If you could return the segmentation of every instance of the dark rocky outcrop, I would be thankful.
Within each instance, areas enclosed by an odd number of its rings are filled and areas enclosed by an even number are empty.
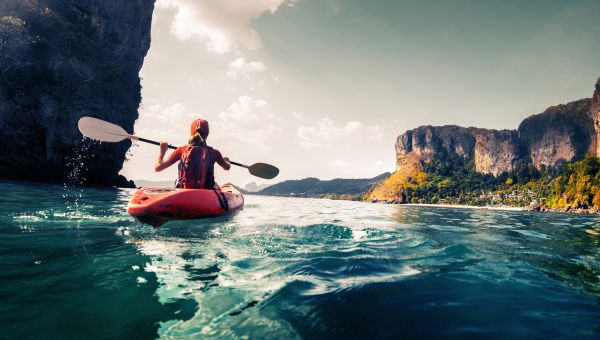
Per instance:
[[[596,153],[600,158],[600,79],[599,77],[595,85],[595,90],[592,99],[591,108],[590,112],[591,116],[594,121],[594,125],[596,136],[593,147],[595,147]]]
[[[529,117],[522,122],[518,129],[519,135],[523,141],[532,164],[539,169],[543,166],[553,166],[562,161],[568,161],[581,158],[587,152],[595,152],[592,148],[592,140],[595,140],[595,133],[590,113],[591,99],[583,99],[571,103],[550,107],[542,113]]]
[[[77,128],[77,121],[82,116],[93,116],[116,123],[133,133],[133,125],[138,116],[138,108],[141,98],[139,73],[150,44],[150,32],[154,0],[3,0],[0,4],[0,142],[3,146],[3,156],[0,160],[0,178],[6,178],[60,182],[72,180],[86,184],[128,186],[133,184],[118,174],[131,143],[125,142],[113,144],[84,141]]]
[[[580,159],[588,152],[600,155],[599,141],[600,131],[600,78],[592,99],[585,99],[550,107],[543,112],[529,117],[522,122],[517,130],[497,130],[461,127],[457,126],[423,126],[407,131],[398,137],[395,145],[397,158],[397,171],[406,166],[414,166],[416,160],[428,163],[435,159],[445,159],[456,155],[466,161],[473,161],[476,172],[497,176],[504,172],[510,172],[520,162],[531,165],[538,169],[545,167],[553,167],[562,162]]]

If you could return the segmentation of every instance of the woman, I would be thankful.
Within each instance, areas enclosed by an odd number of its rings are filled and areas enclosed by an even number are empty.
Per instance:
[[[195,189],[214,189],[219,187],[215,185],[214,176],[214,163],[218,163],[224,170],[229,170],[231,166],[227,157],[224,158],[219,151],[210,147],[206,144],[206,140],[209,133],[209,126],[207,121],[202,119],[197,119],[192,122],[190,130],[191,137],[187,145],[178,148],[164,161],[163,159],[168,148],[168,142],[161,140],[160,147],[160,152],[155,167],[155,171],[159,172],[179,161],[179,172],[176,184],[176,188]]]

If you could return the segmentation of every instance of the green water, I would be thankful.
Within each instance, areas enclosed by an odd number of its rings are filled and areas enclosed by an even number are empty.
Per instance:
[[[131,191],[86,189],[30,183],[0,182],[3,195],[0,199],[0,338],[243,338],[408,338],[412,337],[573,338],[600,338],[600,220],[599,216],[396,206],[325,200],[247,196],[245,209],[230,217],[200,221],[171,222],[157,229],[139,223],[124,212]]]

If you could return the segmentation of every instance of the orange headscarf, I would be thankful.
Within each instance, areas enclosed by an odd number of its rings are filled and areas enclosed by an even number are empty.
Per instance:
[[[209,125],[207,121],[202,119],[196,119],[192,121],[190,128],[190,133],[191,137],[188,143],[191,146],[199,146],[206,145],[206,139],[209,133]]]
[[[190,135],[194,135],[198,131],[204,139],[206,139],[209,133],[209,125],[207,121],[203,119],[196,119],[192,121],[190,129]]]

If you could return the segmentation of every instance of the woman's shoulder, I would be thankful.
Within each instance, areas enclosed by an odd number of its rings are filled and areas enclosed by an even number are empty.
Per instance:
[[[182,145],[184,146],[177,147],[173,152],[174,155],[179,155],[179,156],[183,155],[185,151],[186,151],[188,147],[187,145]]]
[[[213,156],[216,161],[222,161],[223,159],[223,157],[220,151],[216,149],[212,148],[212,152]]]

